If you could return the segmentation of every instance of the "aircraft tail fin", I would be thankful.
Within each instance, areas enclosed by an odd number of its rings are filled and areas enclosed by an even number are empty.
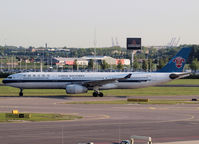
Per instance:
[[[182,48],[176,55],[177,56],[175,56],[161,69],[156,72],[183,72],[183,69],[185,65],[190,54],[192,48],[190,47],[184,47],[186,48]]]

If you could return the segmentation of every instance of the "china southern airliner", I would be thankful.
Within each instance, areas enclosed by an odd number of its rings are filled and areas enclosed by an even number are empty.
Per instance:
[[[116,89],[128,89],[141,88],[161,84],[176,79],[184,77],[190,74],[183,72],[184,65],[186,64],[188,58],[191,51],[191,47],[187,47],[181,49],[168,63],[168,64],[161,69],[155,72],[31,72],[12,74],[2,81],[5,85],[15,87],[20,89],[19,96],[23,96],[23,89],[65,89],[67,94],[72,94],[87,93],[88,90],[93,90],[93,96],[95,97],[100,96],[98,97],[103,97],[103,93],[99,90]]]

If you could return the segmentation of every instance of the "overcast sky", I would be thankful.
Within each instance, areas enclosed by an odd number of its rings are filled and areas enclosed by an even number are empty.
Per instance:
[[[0,45],[6,45],[26,46],[24,47],[33,46],[37,47],[44,46],[47,42],[49,47],[61,47],[65,46],[70,47],[91,47],[94,45],[95,31],[96,30],[97,47],[112,46],[112,38],[117,38],[120,45],[124,47],[126,42],[126,37],[142,37],[142,41],[143,45],[165,45],[170,41],[172,37],[180,37],[181,39],[180,44],[199,44],[199,0],[0,0]]]

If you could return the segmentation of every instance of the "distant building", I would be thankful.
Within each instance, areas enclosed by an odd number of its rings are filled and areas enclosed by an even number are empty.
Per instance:
[[[94,60],[99,64],[101,64],[103,60],[110,65],[116,65],[120,62],[118,61],[121,61],[122,65],[130,65],[130,60],[128,59],[117,59],[107,56],[83,56],[85,57],[77,58],[69,58],[57,57],[53,58],[53,64],[60,65],[74,65],[74,64],[76,60],[77,65],[88,66],[88,63],[91,59]]]
[[[53,64],[60,65],[74,65],[76,59],[77,65],[87,66],[88,64],[88,60],[87,60],[80,58],[67,58],[60,57],[56,58],[53,58]]]
[[[67,65],[74,65],[74,63],[77,58],[65,58],[64,64],[65,63]]]
[[[8,62],[5,64],[9,66],[15,66],[13,67],[18,66],[18,62],[12,62],[14,63]]]
[[[31,62],[28,58],[27,60],[26,58],[25,63],[30,63]]]
[[[149,46],[149,48],[162,49],[169,47],[167,46]]]
[[[36,52],[36,49],[34,47],[30,47],[27,49],[31,52]]]
[[[120,61],[122,65],[130,65],[130,60],[128,59],[118,59],[117,58],[116,63],[118,65]]]
[[[57,50],[54,48],[48,48],[47,50],[49,51],[53,51],[52,52]]]
[[[79,58],[77,60],[77,65],[88,66],[88,60],[83,59]]]
[[[97,61],[99,63],[103,61],[104,60],[106,60],[104,61],[110,65],[116,65],[116,59],[108,56],[85,56],[81,58],[83,59],[87,59],[88,60],[92,59]]]

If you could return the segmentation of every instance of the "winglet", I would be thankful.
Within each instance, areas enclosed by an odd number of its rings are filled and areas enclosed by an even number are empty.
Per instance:
[[[123,78],[127,79],[130,78],[132,74],[128,74],[128,75]]]

